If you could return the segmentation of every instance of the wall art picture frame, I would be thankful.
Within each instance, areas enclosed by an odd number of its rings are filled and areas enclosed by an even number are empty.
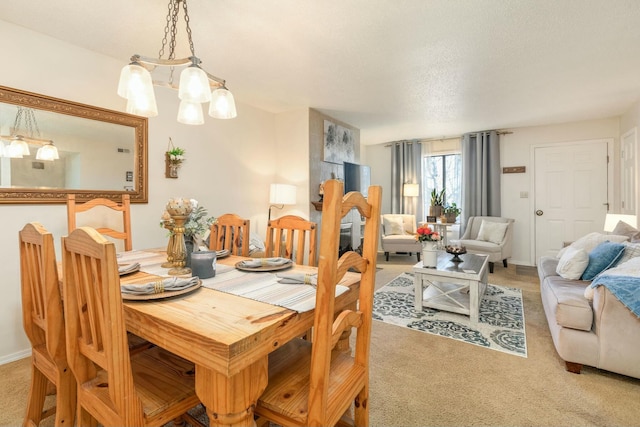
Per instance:
[[[324,120],[324,161],[332,163],[342,164],[345,162],[354,162],[355,158],[355,144],[353,132],[352,130],[332,122],[328,120]]]

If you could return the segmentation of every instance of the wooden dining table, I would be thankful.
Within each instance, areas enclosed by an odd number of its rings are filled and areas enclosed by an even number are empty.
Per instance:
[[[314,310],[301,313],[275,305],[207,288],[202,287],[190,293],[170,298],[141,301],[124,301],[124,311],[127,330],[194,363],[196,393],[205,407],[211,425],[240,426],[254,426],[253,411],[258,398],[266,388],[268,380],[268,355],[293,338],[301,336],[313,326]],[[350,288],[336,299],[336,311],[355,304],[359,285],[359,274],[347,273],[341,284]],[[141,271],[121,277],[121,283],[139,283],[155,277]],[[295,265],[286,272],[316,273],[318,268]],[[233,256],[217,260],[218,264],[233,266],[245,258]],[[344,337],[341,347],[348,349],[348,337]],[[161,256],[165,256],[161,250],[155,250]]]

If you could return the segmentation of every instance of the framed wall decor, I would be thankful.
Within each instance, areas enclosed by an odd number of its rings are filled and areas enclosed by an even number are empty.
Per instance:
[[[328,120],[324,120],[324,161],[326,162],[342,164],[345,162],[354,162],[355,158],[355,144],[353,132],[352,130],[332,122]]]

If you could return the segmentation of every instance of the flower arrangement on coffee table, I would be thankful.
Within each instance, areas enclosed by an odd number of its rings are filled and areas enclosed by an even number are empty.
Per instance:
[[[426,242],[438,242],[442,240],[442,236],[439,232],[435,231],[429,226],[421,226],[417,228],[416,235],[416,240],[417,240],[423,243]]]

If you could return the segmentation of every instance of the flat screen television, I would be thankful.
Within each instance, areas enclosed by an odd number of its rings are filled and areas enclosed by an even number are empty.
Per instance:
[[[357,191],[361,193],[366,197],[368,196],[368,188],[370,185],[370,167],[365,165],[361,165],[344,161],[344,189],[345,193],[352,191]]]

